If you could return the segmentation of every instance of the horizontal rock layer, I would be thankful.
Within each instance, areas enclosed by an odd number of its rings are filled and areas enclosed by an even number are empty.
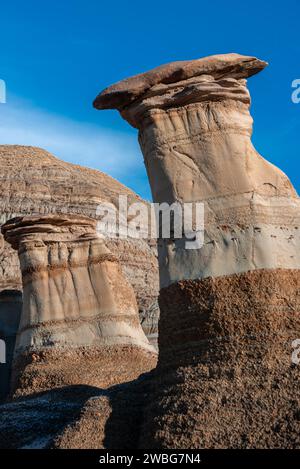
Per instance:
[[[23,287],[23,309],[17,337],[13,370],[13,387],[17,393],[27,393],[68,384],[97,384],[103,387],[107,381],[111,383],[127,380],[117,375],[124,374],[132,378],[154,366],[155,356],[153,347],[148,343],[140,325],[137,306],[133,290],[124,277],[116,257],[107,249],[103,240],[96,232],[96,221],[87,217],[76,215],[49,215],[20,217],[10,220],[1,227],[5,238],[18,252],[21,267]],[[129,366],[128,360],[132,353],[136,356]],[[115,371],[109,364],[110,360],[116,365]],[[90,366],[86,364],[88,355]],[[116,371],[123,367],[122,373]]]
[[[188,236],[178,222],[170,236],[158,241],[160,285],[159,359],[145,406],[139,448],[250,448],[299,447],[299,379],[291,361],[291,342],[300,334],[299,293],[299,220],[299,199],[287,176],[259,155],[251,143],[252,119],[249,112],[250,98],[245,79],[263,69],[267,64],[255,58],[233,54],[225,54],[182,63],[175,62],[122,81],[106,89],[96,99],[93,105],[99,109],[116,108],[131,125],[139,129],[139,139],[155,203],[177,204],[184,213],[187,204],[195,206],[190,228],[197,235],[198,245],[187,248]],[[203,223],[195,216],[197,203],[204,212]],[[163,216],[159,225],[164,226]]]
[[[96,343],[92,345],[72,347],[67,346],[63,347],[57,345],[51,349],[50,347],[41,349],[37,352],[33,350],[19,354],[15,357],[11,385],[12,392],[10,397],[17,398],[35,396],[42,392],[66,388],[70,386],[90,386],[101,389],[120,384],[130,382],[142,374],[153,369],[156,365],[157,358],[153,350],[146,350],[136,346],[119,344],[110,346],[105,344],[100,346]]]
[[[98,109],[107,109],[116,108],[120,110],[127,106],[150,90],[156,90],[157,86],[162,85],[171,85],[175,83],[195,77],[206,75],[219,79],[229,76],[236,79],[246,78],[262,70],[268,63],[256,58],[232,53],[230,54],[223,54],[187,61],[178,61],[163,65],[141,74],[123,80],[103,90],[97,97],[94,102],[94,106]]]
[[[160,297],[161,313],[159,343],[159,361],[144,412],[144,420],[141,432],[140,448],[300,448],[299,418],[300,404],[298,367],[292,364],[292,341],[300,336],[300,270],[273,270],[264,270],[221,277],[181,281],[161,290]]]
[[[159,241],[159,249],[161,284],[162,288],[182,279],[193,279],[226,275],[260,269],[284,268],[297,269],[300,265],[299,247],[300,243],[300,199],[281,196],[271,196],[261,195],[254,192],[247,193],[206,200],[204,204],[204,222],[203,245],[200,249],[186,249],[187,238],[164,241]]]
[[[96,219],[96,211],[98,204],[105,202],[118,206],[118,198],[120,194],[128,196],[128,204],[141,201],[136,194],[112,178],[98,171],[61,161],[42,149],[31,147],[7,145],[0,145],[0,186],[1,190],[0,203],[0,224],[16,216],[67,213],[86,215]],[[157,325],[159,313],[157,304],[158,288],[158,277],[156,249],[149,246],[145,239],[106,239],[108,247],[120,261],[124,274],[133,287],[137,298],[139,308],[140,318],[151,341],[156,345],[157,341]],[[0,289],[22,289],[20,269],[17,253],[8,245],[0,234]]]
[[[263,69],[266,64],[258,59],[228,54],[196,60],[181,67],[177,62],[148,72],[141,77],[133,77],[109,88],[100,94],[96,101],[101,109],[101,100],[116,97],[127,90],[129,94],[138,91],[138,96],[121,108],[112,101],[110,107],[116,107],[130,124],[139,129],[139,140],[144,157],[154,201],[159,203],[180,204],[184,213],[184,204],[202,204],[204,212],[204,226],[197,227],[194,214],[192,226],[204,240],[197,249],[186,249],[187,236],[159,240],[158,249],[160,269],[160,286],[165,287],[182,279],[193,279],[224,275],[264,268],[299,268],[300,260],[298,252],[299,239],[300,203],[297,194],[286,175],[259,155],[251,143],[252,119],[249,112],[250,98],[244,78]],[[184,70],[188,71],[172,75],[171,70]],[[149,79],[152,85],[148,87],[144,83]],[[167,79],[169,71],[171,79]]]

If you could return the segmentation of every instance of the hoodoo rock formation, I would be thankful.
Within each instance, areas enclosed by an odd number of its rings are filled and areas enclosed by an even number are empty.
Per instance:
[[[101,388],[134,379],[142,373],[153,368],[156,362],[156,354],[154,348],[149,343],[140,325],[137,305],[133,289],[124,277],[118,260],[107,248],[103,239],[96,231],[96,221],[88,217],[77,215],[45,215],[18,217],[10,220],[2,226],[2,232],[6,241],[18,252],[21,267],[23,288],[23,308],[16,342],[13,369],[12,386],[15,396],[25,395],[69,385],[87,385]]]
[[[299,199],[287,176],[259,155],[251,143],[252,119],[249,112],[250,99],[245,80],[265,68],[266,63],[255,58],[232,54],[224,54],[187,62],[175,62],[120,82],[104,90],[95,100],[94,106],[99,109],[116,108],[128,122],[139,130],[139,139],[155,202],[203,203],[205,216],[204,243],[200,249],[186,249],[184,239],[159,239],[160,299],[161,317],[159,327],[159,359],[151,387],[151,396],[146,402],[139,444],[141,448],[153,448],[300,447],[300,428],[299,423],[300,401],[299,373],[291,361],[291,342],[300,336],[300,209]]]
[[[135,193],[111,177],[98,171],[69,163],[60,160],[44,150],[35,147],[12,145],[0,145],[0,225],[15,216],[58,214],[76,214],[88,216],[97,220],[97,205],[104,203],[111,203],[118,209],[118,195],[128,196],[128,205],[143,201]],[[157,345],[157,327],[159,312],[157,303],[158,289],[158,271],[156,253],[156,247],[152,248],[145,239],[123,239],[106,237],[105,243],[112,253],[118,257],[126,278],[133,286],[137,300],[142,327],[152,344]],[[0,290],[16,290],[18,305],[18,292],[22,287],[19,262],[17,254],[3,238],[0,234]]]

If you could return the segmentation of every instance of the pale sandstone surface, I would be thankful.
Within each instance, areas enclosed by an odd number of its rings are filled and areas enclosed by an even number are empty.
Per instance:
[[[139,138],[155,202],[203,202],[205,218],[204,246],[197,251],[185,249],[184,240],[160,240],[159,253],[161,287],[165,287],[178,280],[244,272],[259,268],[298,268],[300,260],[298,246],[300,241],[299,220],[299,199],[287,176],[257,153],[251,142],[252,120],[249,112],[250,98],[245,79],[265,67],[266,63],[257,59],[233,54],[188,61],[188,74],[173,74],[173,70],[184,69],[185,65],[170,64],[162,67],[167,80],[154,70],[112,86],[99,95],[94,104],[101,109],[108,96],[117,97],[126,89],[140,89],[137,83],[142,83],[137,99],[126,103],[124,107],[116,106],[127,121],[139,129]],[[144,84],[148,77],[152,85],[145,88]],[[169,72],[173,78],[168,82]],[[153,73],[157,79],[152,80]]]
[[[15,395],[26,394],[69,384],[88,384],[102,387],[132,379],[155,365],[155,351],[148,341],[140,325],[137,305],[133,289],[124,277],[117,258],[106,247],[104,239],[96,231],[96,220],[80,215],[47,215],[18,217],[8,221],[2,227],[2,232],[6,241],[18,252],[22,274],[23,292],[23,308],[15,347],[12,386]]]
[[[61,161],[46,151],[39,148],[13,145],[0,145],[0,187],[1,191],[0,200],[0,224],[5,223],[8,219],[21,215],[40,215],[60,213],[70,213],[86,215],[95,218],[97,205],[104,202],[113,204],[118,207],[118,195],[128,195],[128,204],[143,201],[135,193],[111,177],[98,171]],[[119,259],[125,276],[133,286],[138,302],[140,318],[146,333],[153,344],[157,344],[157,325],[159,314],[157,302],[158,290],[158,277],[156,249],[150,247],[146,240],[140,239],[107,239],[106,243],[109,248]],[[21,281],[20,268],[17,254],[4,240],[0,234],[0,289],[21,289]]]
[[[252,123],[248,108],[250,100],[244,79],[262,69],[266,64],[258,59],[233,54],[170,64],[117,84],[101,93],[94,103],[99,108],[116,107],[132,125],[137,126],[155,202],[200,201],[205,203],[205,246],[201,249],[188,251],[175,240],[159,242],[161,284],[160,299],[161,314],[159,326],[159,358],[157,367],[141,379],[102,391],[85,390],[85,397],[71,417],[65,417],[62,426],[57,423],[55,412],[53,432],[39,427],[46,440],[40,442],[26,419],[29,430],[28,442],[24,442],[24,432],[19,431],[20,441],[13,441],[13,448],[25,445],[61,448],[196,448],[300,448],[300,403],[298,367],[291,363],[291,341],[300,336],[299,216],[299,200],[287,177],[255,152],[250,141]],[[20,404],[23,414],[27,405],[31,406],[29,414],[48,406],[49,397],[45,395],[45,402],[34,406],[32,399],[17,401],[4,407],[6,419],[1,429],[14,439],[16,424],[14,409]],[[63,400],[56,396],[56,403]]]
[[[263,69],[267,64],[259,59],[233,54],[228,54],[186,62],[175,62],[118,83],[100,93],[93,104],[97,109],[116,108],[128,122],[139,130],[139,139],[155,202],[200,202],[204,204],[204,246],[200,249],[186,249],[185,239],[160,239],[158,243],[160,287],[159,359],[144,407],[139,443],[139,448],[299,448],[299,382],[297,370],[291,361],[291,342],[300,335],[299,312],[300,220],[299,199],[287,176],[257,153],[251,142],[252,120],[249,112],[250,98],[245,79]]]

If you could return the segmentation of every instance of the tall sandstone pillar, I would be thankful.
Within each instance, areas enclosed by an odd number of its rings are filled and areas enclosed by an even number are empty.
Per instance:
[[[300,403],[299,370],[292,362],[292,341],[300,336],[300,275],[300,220],[299,199],[287,176],[259,155],[251,143],[252,119],[249,112],[250,98],[245,79],[262,70],[267,64],[261,60],[236,54],[225,54],[192,61],[171,63],[122,81],[104,90],[95,100],[94,106],[99,109],[116,108],[128,122],[139,130],[139,139],[155,202],[203,202],[205,217],[204,244],[200,249],[187,249],[181,239],[159,240],[161,318],[159,325],[159,359],[153,382],[152,395],[146,405],[140,443],[140,447],[191,448],[300,447]]]
[[[78,215],[47,215],[18,217],[8,221],[1,227],[5,238],[18,252],[22,272],[23,292],[23,306],[20,324],[15,347],[12,384],[12,389],[16,396],[68,385],[79,384],[103,387],[131,380],[155,366],[156,356],[154,349],[149,343],[140,325],[135,297],[133,290],[124,277],[117,259],[106,247],[102,238],[97,235],[95,221],[87,217]]]

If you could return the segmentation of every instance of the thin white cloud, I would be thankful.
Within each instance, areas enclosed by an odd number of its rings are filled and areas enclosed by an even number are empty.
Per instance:
[[[110,131],[89,123],[81,123],[34,108],[30,103],[22,101],[14,101],[13,104],[9,103],[0,105],[0,144],[14,144],[38,146],[47,150],[63,160],[101,170],[127,185],[144,197],[149,197],[149,192],[145,172],[140,151],[137,144],[135,136],[116,131]]]

